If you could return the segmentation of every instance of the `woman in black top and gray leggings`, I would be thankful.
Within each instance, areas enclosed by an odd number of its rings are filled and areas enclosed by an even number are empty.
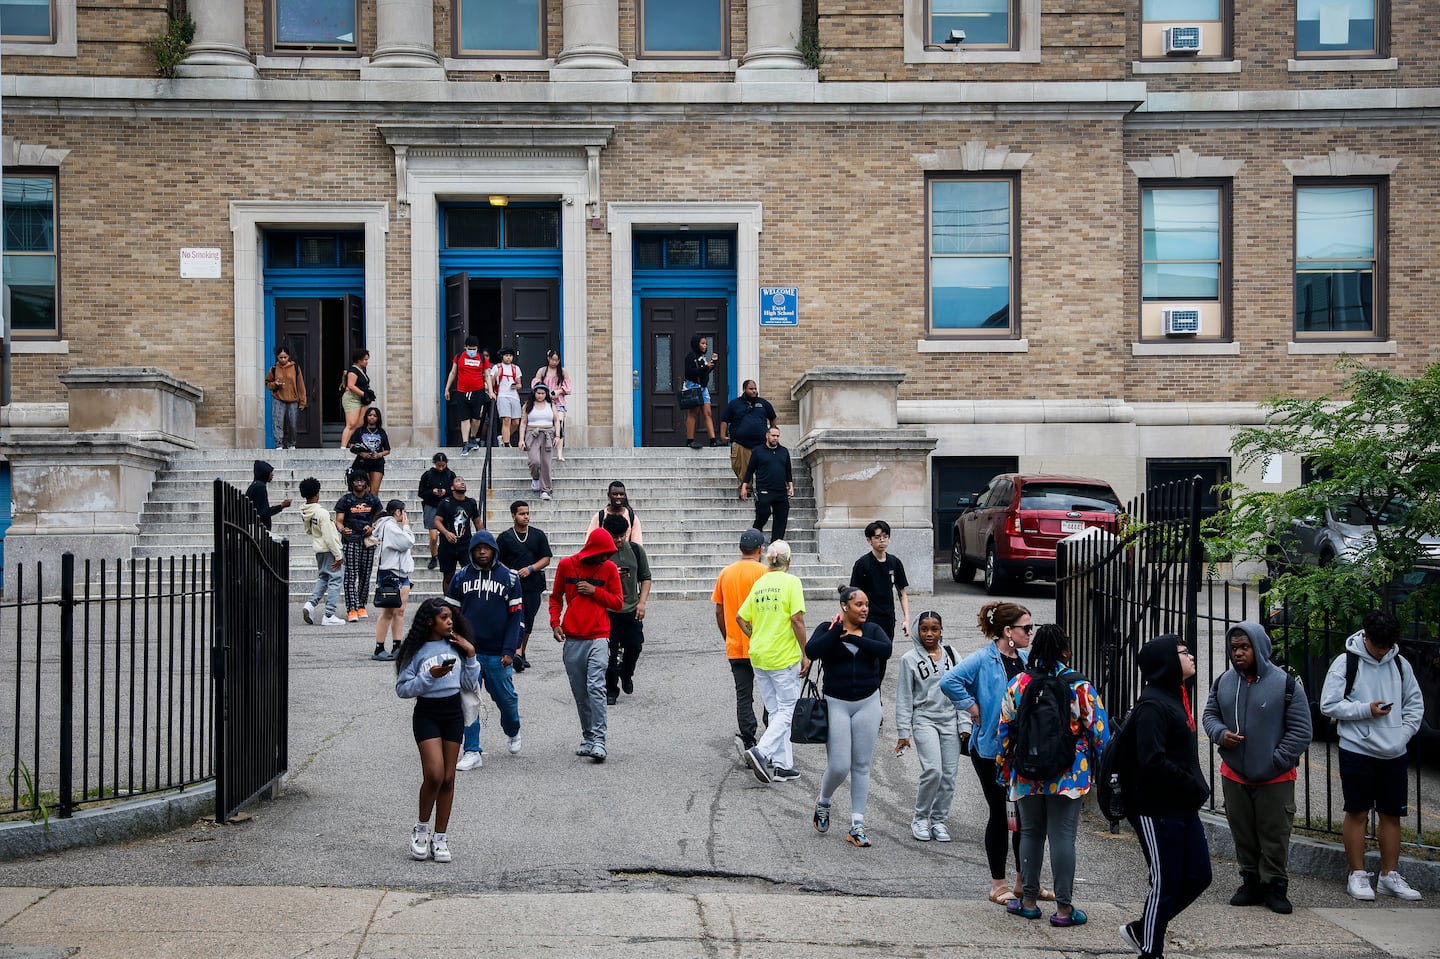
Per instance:
[[[871,846],[864,827],[864,813],[868,795],[871,763],[883,713],[879,689],[886,661],[892,654],[892,642],[881,628],[867,622],[869,601],[864,591],[847,585],[839,589],[841,611],[834,621],[817,627],[806,646],[805,655],[824,666],[824,692],[828,706],[829,732],[826,746],[827,764],[813,818],[814,827],[823,834],[829,827],[831,797],[849,775],[851,779],[851,826],[846,840],[859,847]]]

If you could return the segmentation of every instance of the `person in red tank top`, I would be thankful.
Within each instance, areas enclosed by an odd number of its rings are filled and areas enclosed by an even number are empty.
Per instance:
[[[445,384],[444,395],[447,401],[452,401],[452,388],[456,395],[462,437],[461,454],[466,455],[481,445],[491,397],[488,382],[490,363],[487,355],[478,349],[478,338],[470,335],[465,342],[465,349],[454,359]]]

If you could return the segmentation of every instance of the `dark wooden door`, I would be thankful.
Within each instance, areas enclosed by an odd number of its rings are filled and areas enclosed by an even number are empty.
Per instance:
[[[559,349],[559,280],[554,278],[508,278],[501,282],[502,320],[502,342],[517,349],[516,362],[521,371],[521,390],[528,391],[530,379],[545,363],[545,352],[552,347]]]
[[[469,273],[462,272],[446,277],[445,286],[443,356],[441,361],[443,368],[442,377],[448,379],[455,358],[462,352],[468,332],[469,302]],[[451,403],[446,407],[445,428],[445,446],[458,446],[461,438],[460,419],[455,404]],[[440,396],[443,403],[443,388]]]
[[[275,303],[276,329],[275,346],[285,348],[299,367],[307,390],[307,404],[305,409],[299,412],[297,420],[297,446],[303,449],[317,449],[323,447],[322,432],[323,392],[327,386],[321,380],[322,358],[322,334],[321,329],[322,304],[320,299],[277,299]]]
[[[728,399],[727,367],[729,362],[728,345],[722,338],[727,328],[727,300],[717,298],[646,298],[641,303],[642,327],[641,368],[639,372],[639,400],[642,412],[641,443],[645,446],[682,446],[685,442],[685,415],[678,405],[678,395],[684,377],[684,361],[693,336],[707,337],[709,350],[719,356],[709,384],[712,403],[712,417],[720,415]],[[704,435],[703,428],[697,425],[697,436]]]

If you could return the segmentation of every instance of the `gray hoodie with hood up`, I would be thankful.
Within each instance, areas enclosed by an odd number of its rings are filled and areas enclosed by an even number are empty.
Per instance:
[[[1255,658],[1255,680],[1251,681],[1232,664],[1213,681],[1203,715],[1203,724],[1207,737],[1219,747],[1219,754],[1231,772],[1245,782],[1253,784],[1268,782],[1294,769],[1311,741],[1312,731],[1309,706],[1303,685],[1296,679],[1294,696],[1288,705],[1284,702],[1288,675],[1271,661],[1272,640],[1258,622],[1244,621],[1235,626],[1249,637]],[[1245,738],[1238,746],[1228,748],[1219,745],[1226,729]],[[1228,630],[1226,645],[1228,658]]]
[[[903,654],[900,660],[896,699],[896,721],[899,738],[910,738],[914,724],[932,725],[946,733],[968,735],[974,723],[968,713],[957,710],[956,706],[940,688],[940,679],[957,664],[956,655],[942,644],[941,661],[937,664],[919,641],[918,619],[911,626],[912,649]]]

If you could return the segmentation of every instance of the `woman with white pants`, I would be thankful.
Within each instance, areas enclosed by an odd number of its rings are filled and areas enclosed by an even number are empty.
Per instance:
[[[839,588],[841,611],[835,620],[816,628],[805,648],[806,656],[821,663],[828,713],[827,764],[813,818],[814,827],[821,833],[828,832],[832,797],[836,790],[850,777],[851,825],[846,840],[857,847],[871,846],[863,823],[874,751],[883,712],[879,690],[886,662],[892,654],[892,642],[881,628],[868,622],[869,600],[864,592],[850,585]]]

